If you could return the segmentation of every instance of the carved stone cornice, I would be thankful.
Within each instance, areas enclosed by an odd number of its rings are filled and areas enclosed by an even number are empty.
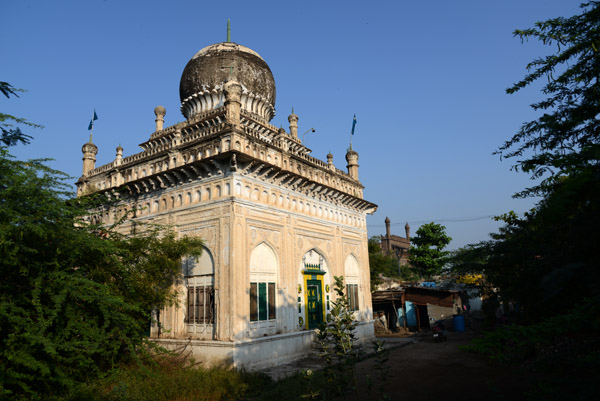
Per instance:
[[[325,202],[330,202],[337,205],[342,204],[352,209],[366,211],[375,211],[376,205],[362,199],[362,184],[343,171],[333,168],[328,164],[309,155],[310,151],[296,138],[266,122],[262,121],[246,110],[241,110],[239,125],[233,125],[225,121],[225,107],[198,114],[186,121],[153,133],[149,140],[140,145],[145,151],[121,159],[119,164],[113,162],[89,171],[77,181],[78,187],[102,188],[101,193],[113,188],[126,188],[125,193],[134,194],[146,193],[208,178],[213,178],[234,173]]]

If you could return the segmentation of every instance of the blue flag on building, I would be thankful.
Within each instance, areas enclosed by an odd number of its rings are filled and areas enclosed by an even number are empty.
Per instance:
[[[88,130],[92,130],[93,128],[94,123],[92,123],[96,120],[98,120],[98,117],[94,109],[93,116],[88,127]]]
[[[352,136],[354,135],[355,127],[357,122],[356,117],[356,115],[354,115],[353,121],[351,134]]]

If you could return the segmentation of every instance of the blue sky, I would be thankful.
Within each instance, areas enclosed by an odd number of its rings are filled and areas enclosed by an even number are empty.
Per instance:
[[[267,61],[274,75],[277,88],[276,115],[271,124],[288,127],[287,117],[293,107],[299,118],[299,133],[314,127],[317,131],[304,137],[314,156],[322,159],[331,150],[337,167],[344,169],[353,115],[358,116],[353,146],[359,154],[359,176],[365,187],[365,198],[379,205],[378,211],[368,218],[369,236],[385,233],[384,218],[389,215],[394,233],[404,235],[404,224],[409,221],[413,235],[421,223],[432,221],[443,223],[453,240],[450,249],[484,240],[499,226],[488,217],[512,210],[520,213],[532,207],[536,199],[512,200],[513,193],[533,184],[526,175],[509,170],[514,161],[492,157],[492,152],[519,129],[522,123],[538,116],[528,105],[541,98],[538,85],[511,96],[504,93],[506,88],[526,74],[526,63],[555,50],[533,41],[523,44],[511,35],[514,29],[531,27],[536,21],[579,13],[578,0],[360,1],[155,1],[99,0],[59,1],[1,0],[0,9],[1,80],[28,91],[17,100],[0,99],[1,110],[45,126],[43,130],[30,131],[35,137],[33,144],[12,149],[17,158],[53,158],[52,166],[76,178],[82,174],[81,147],[88,139],[87,127],[94,107],[99,117],[94,130],[94,141],[99,147],[97,166],[113,161],[117,145],[123,146],[125,155],[134,154],[154,130],[154,106],[163,105],[167,111],[165,126],[184,120],[179,111],[179,81],[185,64],[200,48],[226,40],[226,20],[231,19],[233,41],[254,49]]]

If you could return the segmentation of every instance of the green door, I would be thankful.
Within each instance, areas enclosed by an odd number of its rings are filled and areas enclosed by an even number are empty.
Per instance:
[[[323,307],[321,284],[321,280],[307,280],[307,299],[308,321],[308,325],[309,329],[316,328],[323,322]]]

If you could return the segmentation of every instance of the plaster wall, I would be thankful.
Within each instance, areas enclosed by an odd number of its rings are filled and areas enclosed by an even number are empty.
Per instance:
[[[200,236],[213,256],[215,267],[215,323],[202,330],[190,331],[185,323],[186,288],[184,280],[176,284],[180,297],[180,306],[167,308],[160,312],[161,338],[236,341],[264,336],[302,331],[298,318],[298,288],[303,256],[311,250],[323,256],[328,266],[327,283],[332,284],[334,276],[343,276],[345,264],[350,255],[359,265],[358,277],[360,310],[356,312],[358,320],[371,320],[372,316],[369,288],[368,254],[366,244],[367,236],[365,228],[346,225],[333,225],[325,219],[274,205],[258,203],[243,196],[226,195],[219,198],[167,210],[164,214],[153,214],[153,220],[165,221],[173,225],[180,236]],[[250,263],[253,251],[262,244],[268,246],[275,256],[277,273],[276,321],[267,328],[249,320],[249,303]],[[336,208],[335,212],[342,214],[344,208]],[[140,220],[150,220],[142,216]],[[330,300],[334,300],[332,290]]]

